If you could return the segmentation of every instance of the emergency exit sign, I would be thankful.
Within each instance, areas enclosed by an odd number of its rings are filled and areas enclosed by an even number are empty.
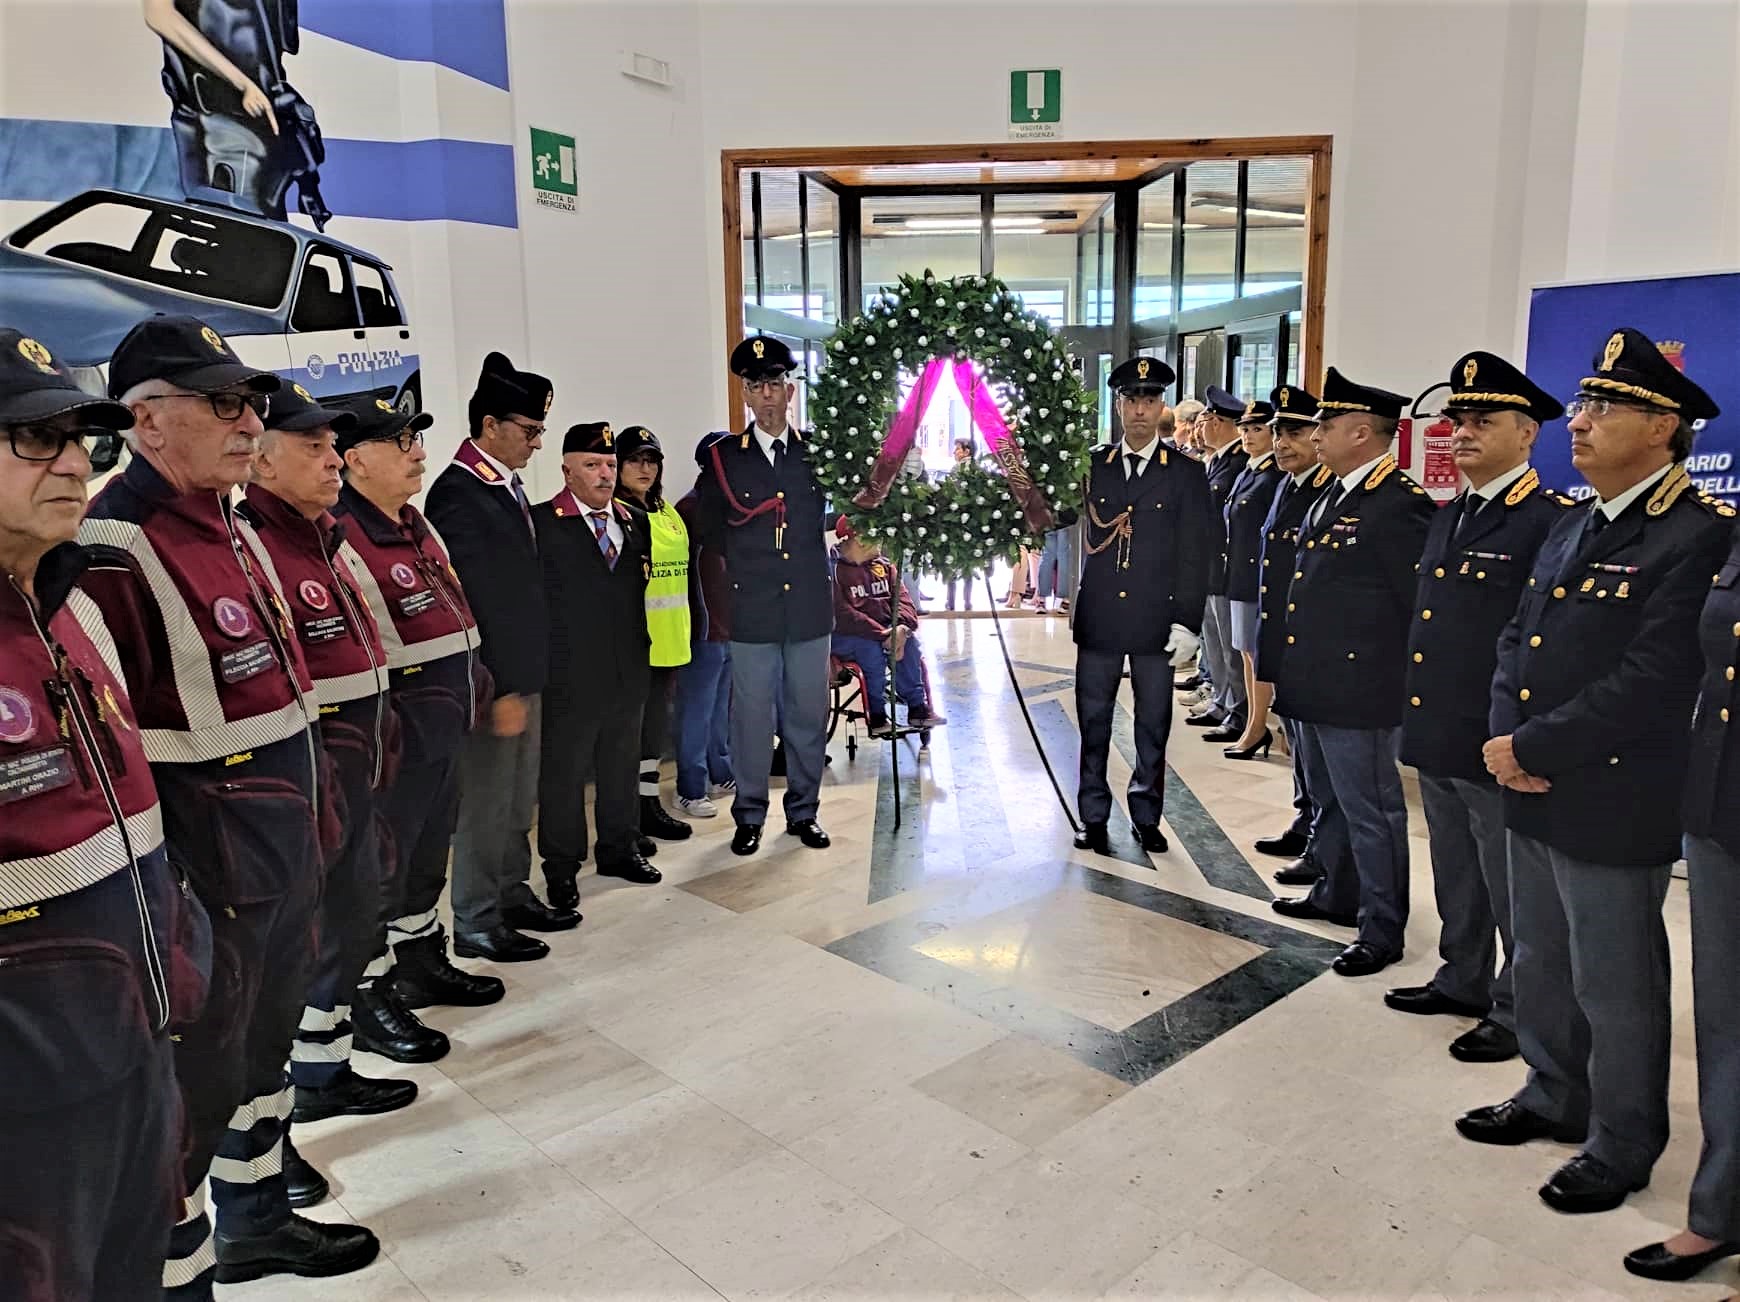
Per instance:
[[[534,127],[530,129],[531,147],[531,176],[535,200],[538,205],[570,212],[576,211],[578,187],[575,137]]]
[[[1010,139],[1054,139],[1060,135],[1061,109],[1061,69],[1045,69],[1041,70],[1015,70],[1010,75],[1008,133]]]

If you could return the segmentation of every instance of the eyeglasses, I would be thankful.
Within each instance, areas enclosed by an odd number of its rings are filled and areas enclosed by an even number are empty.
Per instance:
[[[396,444],[399,450],[407,453],[414,448],[424,444],[424,431],[407,428],[395,435],[387,437],[379,441]]]
[[[224,391],[210,394],[180,394],[158,395],[142,399],[148,401],[179,399],[200,399],[208,402],[213,412],[219,419],[231,422],[241,419],[244,409],[252,410],[256,416],[263,420],[270,411],[270,396],[264,393]]]
[[[69,444],[76,444],[83,449],[90,440],[93,445],[89,451],[94,463],[101,454],[113,465],[113,453],[120,441],[120,435],[114,430],[97,426],[61,427],[45,425],[19,424],[8,429],[8,441],[13,455],[22,460],[40,463],[52,462],[58,459]]]
[[[541,424],[535,425],[529,424],[514,416],[509,416],[501,419],[520,428],[527,438],[528,442],[540,439],[547,433],[546,426]],[[421,442],[421,435],[417,437]]]
[[[1566,419],[1573,419],[1583,413],[1595,421],[1604,418],[1615,410],[1631,410],[1653,415],[1664,415],[1673,414],[1646,404],[1634,403],[1603,397],[1577,397],[1565,403]]]
[[[745,389],[752,393],[770,393],[783,392],[789,382],[783,376],[758,380],[745,380]]]

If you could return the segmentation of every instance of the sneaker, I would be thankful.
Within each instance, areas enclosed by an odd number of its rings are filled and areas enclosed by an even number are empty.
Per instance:
[[[714,798],[734,796],[736,785],[734,779],[727,779],[722,782],[710,784],[708,794]]]
[[[682,813],[692,818],[715,818],[718,814],[718,809],[708,797],[703,796],[693,799],[679,797],[677,803]]]

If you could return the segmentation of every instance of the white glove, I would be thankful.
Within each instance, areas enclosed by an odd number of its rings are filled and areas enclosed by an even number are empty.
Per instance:
[[[1175,623],[1171,625],[1172,636],[1164,649],[1170,655],[1172,667],[1179,668],[1189,663],[1197,656],[1200,646],[1200,641],[1197,635],[1181,625]]]

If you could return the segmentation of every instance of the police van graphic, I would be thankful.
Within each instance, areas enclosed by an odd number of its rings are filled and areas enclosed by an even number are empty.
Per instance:
[[[282,374],[324,400],[391,387],[395,404],[408,413],[421,409],[419,358],[414,337],[387,264],[363,250],[292,224],[198,203],[97,188],[81,194],[37,216],[0,242],[0,303],[5,303],[7,323],[42,339],[95,392],[103,387],[107,358],[133,323],[154,313],[192,314],[211,324],[247,363]]]

